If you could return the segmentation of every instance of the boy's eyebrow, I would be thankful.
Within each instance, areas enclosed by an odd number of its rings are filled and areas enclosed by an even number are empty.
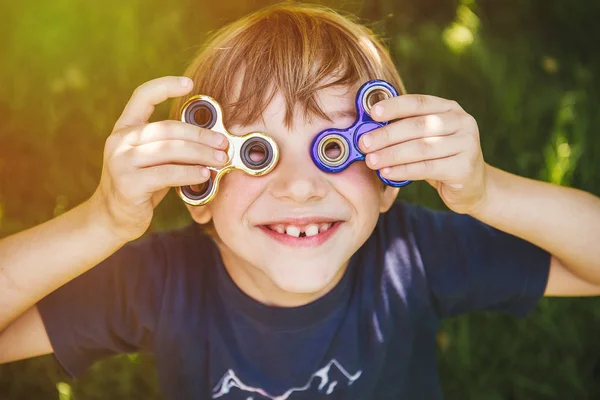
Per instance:
[[[347,117],[355,117],[356,115],[356,110],[354,109],[347,109],[349,110],[344,110],[334,111],[327,113],[327,116],[331,119]]]

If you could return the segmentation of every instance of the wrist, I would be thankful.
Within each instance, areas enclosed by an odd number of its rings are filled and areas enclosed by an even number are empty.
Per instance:
[[[114,223],[109,210],[106,206],[106,203],[99,198],[100,194],[96,192],[82,205],[86,209],[87,223],[91,226],[108,242],[120,247],[121,246],[132,240],[125,235]]]
[[[484,221],[490,219],[487,217],[494,214],[497,209],[497,200],[499,197],[499,188],[498,181],[501,177],[500,174],[502,171],[486,163],[485,162],[484,173],[484,189],[480,201],[472,209],[468,214],[477,219]]]

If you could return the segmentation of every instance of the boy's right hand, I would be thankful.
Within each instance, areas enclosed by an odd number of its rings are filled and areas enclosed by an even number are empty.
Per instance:
[[[124,241],[131,241],[141,236],[148,228],[152,219],[154,209],[166,195],[170,187],[199,184],[205,182],[211,174],[206,166],[220,167],[224,165],[227,158],[226,151],[228,143],[222,134],[180,121],[170,120],[148,123],[155,106],[170,98],[182,96],[190,92],[193,86],[190,78],[167,76],[144,83],[136,89],[115,126],[105,145],[103,166],[100,183],[90,200],[95,213],[99,211],[113,233]]]

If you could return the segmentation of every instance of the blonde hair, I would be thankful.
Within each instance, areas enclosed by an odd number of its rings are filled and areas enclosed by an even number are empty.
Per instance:
[[[315,95],[317,91],[326,87],[338,85],[356,86],[372,79],[383,79],[393,84],[400,93],[405,93],[404,85],[385,47],[371,30],[357,22],[354,16],[341,14],[328,7],[312,4],[280,3],[254,12],[220,29],[210,36],[203,50],[199,53],[186,70],[184,74],[194,80],[194,89],[190,95],[205,94],[215,98],[223,107],[225,125],[236,123],[242,126],[252,124],[258,120],[277,91],[282,94],[286,104],[285,123],[289,129],[293,124],[295,106],[300,106],[306,118],[315,116],[330,120],[317,103]],[[175,100],[170,117],[175,119],[186,98]],[[243,72],[239,93],[234,93],[235,78]]]

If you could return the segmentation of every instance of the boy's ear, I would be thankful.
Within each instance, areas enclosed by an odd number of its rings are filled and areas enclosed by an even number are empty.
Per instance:
[[[380,213],[384,213],[388,211],[393,204],[399,192],[400,188],[392,187],[393,186],[388,186],[384,184],[382,189],[380,193]]]
[[[194,221],[200,224],[205,224],[211,221],[212,217],[212,214],[209,206],[192,206],[188,204],[185,204],[188,210]]]

